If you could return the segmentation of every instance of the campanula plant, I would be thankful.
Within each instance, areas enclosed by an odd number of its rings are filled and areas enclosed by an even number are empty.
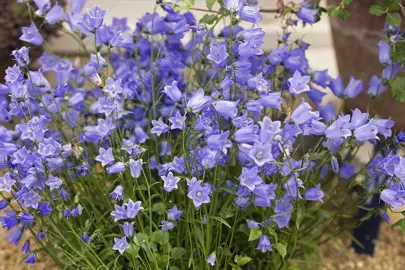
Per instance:
[[[395,38],[402,39],[401,30],[386,24],[386,39],[380,42],[380,62],[386,67],[383,74],[375,74],[368,86],[354,77],[346,86],[340,78],[332,78],[326,70],[312,70],[305,55],[310,44],[290,37],[293,26],[316,23],[322,10],[318,5],[303,3],[278,4],[276,12],[282,23],[279,45],[268,53],[261,49],[265,33],[259,26],[262,15],[256,1],[232,0],[208,1],[207,15],[198,22],[191,12],[193,1],[158,1],[154,13],[146,13],[132,29],[125,19],[116,18],[106,24],[107,10],[99,6],[84,10],[84,0],[72,0],[66,11],[47,0],[26,3],[33,15],[44,22],[40,25],[31,24],[23,28],[21,38],[27,45],[12,52],[16,64],[6,69],[5,84],[1,84],[0,166],[4,173],[0,180],[2,214],[0,221],[11,244],[21,244],[26,263],[31,264],[46,253],[58,267],[69,269],[243,269],[286,269],[296,258],[311,258],[319,246],[348,229],[339,221],[370,194],[381,192],[381,198],[389,208],[396,209],[404,204],[405,159],[390,151],[390,144],[398,146],[404,143],[404,133],[392,133],[393,121],[368,112],[357,110],[345,115],[331,103],[322,104],[323,88],[329,87],[335,95],[343,99],[354,98],[366,90],[374,99],[385,90],[402,67],[400,60],[390,58]],[[73,61],[50,52],[41,35],[41,26],[48,24],[62,24],[64,31],[78,42],[87,60]],[[386,139],[388,155],[378,153],[364,167],[354,167],[351,162],[361,145]],[[364,185],[357,178],[369,179],[384,174],[388,181],[355,200],[351,194],[353,187]],[[47,50],[38,60],[41,68],[33,71],[30,59],[31,46],[42,46]]]

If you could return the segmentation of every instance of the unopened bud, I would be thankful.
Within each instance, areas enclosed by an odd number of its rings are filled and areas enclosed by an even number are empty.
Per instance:
[[[91,75],[90,78],[93,83],[98,86],[101,87],[103,84],[102,80],[98,73],[95,73]]]

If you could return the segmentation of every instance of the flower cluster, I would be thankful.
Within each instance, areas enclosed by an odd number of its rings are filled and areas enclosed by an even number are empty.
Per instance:
[[[97,265],[107,267],[158,269],[172,264],[176,266],[228,265],[233,254],[246,254],[256,258],[254,263],[270,262],[276,264],[284,257],[282,246],[291,257],[295,251],[291,241],[292,228],[310,228],[324,200],[334,200],[323,188],[332,175],[348,181],[358,174],[348,160],[345,149],[354,151],[366,142],[376,143],[379,139],[392,137],[393,120],[376,117],[356,109],[351,114],[340,114],[332,104],[322,105],[323,88],[329,87],[337,97],[354,98],[366,89],[361,81],[352,78],[345,88],[340,78],[332,79],[326,70],[311,70],[305,55],[309,45],[302,40],[294,41],[287,30],[300,21],[312,24],[318,19],[319,7],[306,3],[293,7],[278,47],[266,54],[261,48],[265,34],[257,25],[262,17],[259,7],[242,0],[223,0],[224,13],[214,17],[214,26],[228,16],[232,22],[216,35],[209,23],[199,23],[191,12],[180,13],[172,3],[161,4],[166,14],[148,13],[141,18],[132,33],[125,19],[114,18],[111,24],[104,23],[107,10],[96,6],[83,12],[84,1],[72,0],[68,12],[48,1],[35,1],[37,12],[49,24],[67,22],[71,35],[86,48],[82,39],[91,38],[95,49],[83,65],[46,51],[39,60],[41,70],[30,70],[29,46],[13,51],[16,64],[6,70],[5,84],[0,85],[1,100],[0,121],[13,123],[13,129],[0,126],[0,168],[6,171],[0,179],[0,189],[4,197],[0,204],[5,213],[0,222],[9,232],[8,241],[17,245],[25,234],[35,233],[36,241],[58,264],[93,268]],[[405,159],[393,154],[372,160],[366,171],[369,178],[383,173],[391,178],[380,197],[392,207],[404,205]],[[386,67],[381,79],[373,76],[368,89],[369,95],[377,95],[387,89],[386,81],[399,71],[398,63],[392,63],[389,54],[390,46],[382,40],[380,45],[380,60]],[[37,46],[43,43],[39,26],[33,24],[23,29],[22,40]],[[35,263],[37,250],[31,250],[29,239],[21,250],[27,254],[26,263]],[[301,142],[314,137],[319,141],[302,153]],[[50,253],[48,243],[60,243],[60,248]],[[55,74],[56,84],[52,86],[46,74]],[[253,27],[243,28],[240,21],[252,23]],[[250,257],[239,258],[236,263],[249,262]],[[402,133],[396,137],[397,144],[404,142]],[[303,238],[312,231],[302,230]]]

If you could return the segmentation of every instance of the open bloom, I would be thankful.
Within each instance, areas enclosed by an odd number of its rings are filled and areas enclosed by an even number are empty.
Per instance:
[[[28,27],[22,27],[22,31],[23,33],[21,37],[20,36],[20,40],[30,43],[37,46],[41,45],[43,42],[43,38],[39,31],[34,23],[33,23]]]
[[[170,192],[171,192],[179,187],[178,186],[177,184],[180,180],[180,178],[179,177],[175,177],[172,172],[168,172],[170,173],[166,176],[161,176],[162,180],[163,180],[164,184],[163,186],[165,191]]]

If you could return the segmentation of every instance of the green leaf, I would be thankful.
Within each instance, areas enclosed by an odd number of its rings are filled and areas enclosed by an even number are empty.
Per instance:
[[[206,0],[206,4],[208,9],[211,10],[212,10],[213,5],[215,4],[216,0]]]
[[[210,25],[214,24],[215,20],[216,22],[217,16],[215,15],[205,14],[199,21],[200,24],[205,24]]]
[[[343,8],[340,13],[339,16],[341,19],[346,20],[349,16],[349,10],[347,8]]]
[[[208,217],[218,221],[227,227],[231,229],[232,228],[227,221],[220,217],[214,216],[210,216]]]
[[[190,7],[194,6],[195,2],[195,0],[182,0],[182,2],[183,2]]]
[[[140,246],[144,243],[148,242],[149,240],[149,236],[143,233],[138,233],[134,235],[133,240],[136,245]]]
[[[336,17],[334,16],[339,16],[340,12],[340,7],[339,7],[335,5],[330,5],[328,8],[328,15],[331,16]]]
[[[398,76],[390,81],[390,84],[392,91],[394,99],[401,102],[405,102],[405,77],[402,77]]]
[[[154,233],[153,231],[152,239],[153,241],[161,245],[164,245],[168,243],[169,241],[169,233],[166,231],[155,231]]]
[[[298,230],[299,228],[301,223],[304,217],[305,209],[305,205],[301,202],[302,203],[298,203],[297,209],[296,220],[296,226]]]
[[[182,257],[185,252],[185,249],[181,247],[176,247],[171,250],[171,258],[176,259],[178,259]]]
[[[401,22],[401,17],[399,13],[393,12],[395,13],[388,13],[387,16],[387,22],[392,26],[396,27],[400,26]]]
[[[385,13],[385,9],[382,6],[378,5],[372,5],[369,10],[369,13],[377,16],[381,16]]]
[[[164,203],[157,203],[152,206],[152,211],[158,213],[159,215],[163,215],[166,211],[166,207]]]
[[[400,220],[399,221],[392,225],[392,229],[394,229],[398,228],[404,231],[405,231],[405,218],[404,218]]]
[[[252,241],[257,239],[262,236],[262,232],[261,230],[257,228],[252,228],[250,232],[248,241]]]
[[[391,55],[392,60],[396,62],[401,62],[405,61],[405,40],[400,40],[396,41],[392,48],[390,53]]]
[[[237,263],[240,266],[244,265],[250,262],[251,260],[252,262],[252,258],[251,258],[247,256],[241,256],[237,255],[234,260],[236,264]]]
[[[354,0],[343,0],[344,5],[350,5],[353,1]]]
[[[280,243],[276,243],[271,246],[274,247],[280,254],[283,258],[285,257],[286,253],[286,249],[285,245],[284,245]]]

